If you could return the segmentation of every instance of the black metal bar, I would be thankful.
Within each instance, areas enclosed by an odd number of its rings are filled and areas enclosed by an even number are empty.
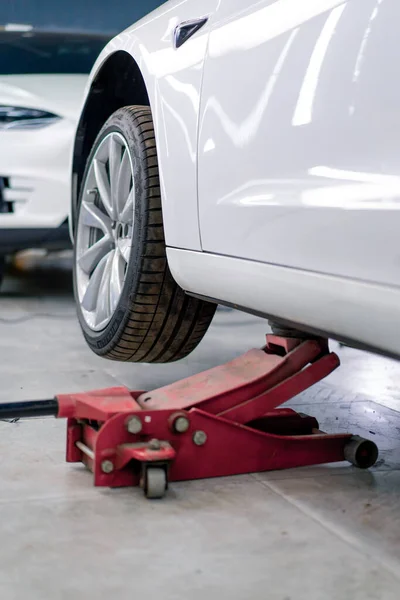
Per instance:
[[[0,420],[5,419],[21,419],[33,417],[50,416],[57,416],[58,412],[58,401],[55,399],[47,400],[25,401],[20,402],[0,404]]]

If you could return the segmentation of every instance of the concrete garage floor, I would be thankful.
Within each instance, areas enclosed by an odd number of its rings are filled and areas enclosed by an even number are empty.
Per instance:
[[[64,423],[49,419],[0,424],[1,505],[0,534],[0,598],[6,600],[122,600],[135,598],[173,600],[215,600],[224,597],[234,600],[343,600],[398,599],[400,572],[400,413],[400,364],[333,344],[344,365],[327,380],[295,400],[303,412],[311,411],[329,431],[351,430],[374,439],[381,448],[380,458],[375,468],[365,473],[343,463],[233,478],[173,484],[164,501],[148,502],[140,490],[93,489],[89,473],[79,466],[64,464]],[[181,363],[165,366],[119,364],[99,359],[86,348],[76,322],[68,269],[53,271],[43,267],[23,277],[8,277],[0,294],[0,401],[50,397],[56,392],[78,391],[121,384],[140,389],[159,386],[230,359],[248,348],[262,345],[266,322],[234,311],[219,311],[205,340],[191,357]]]

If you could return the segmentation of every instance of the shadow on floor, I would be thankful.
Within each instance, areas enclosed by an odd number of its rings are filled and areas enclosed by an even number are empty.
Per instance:
[[[28,255],[14,264],[9,264],[6,276],[0,290],[0,299],[25,298],[41,298],[47,296],[54,296],[69,297],[73,295],[72,272],[72,257],[70,253],[63,253],[54,255],[42,256]]]

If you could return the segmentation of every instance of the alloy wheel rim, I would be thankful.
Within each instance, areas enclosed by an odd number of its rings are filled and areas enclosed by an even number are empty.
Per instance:
[[[130,257],[134,223],[135,195],[135,186],[131,154],[124,138],[119,132],[111,132],[103,139],[93,157],[84,184],[77,228],[75,261],[77,293],[81,311],[87,325],[94,331],[99,331],[105,328],[115,313],[122,293]]]

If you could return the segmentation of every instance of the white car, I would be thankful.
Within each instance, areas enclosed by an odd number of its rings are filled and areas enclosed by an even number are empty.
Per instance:
[[[400,58],[399,30],[400,4],[397,0],[171,0],[111,41],[102,52],[91,73],[73,152],[72,228],[75,241],[75,288],[80,323],[89,346],[98,354],[116,360],[167,362],[182,358],[195,348],[208,328],[218,302],[269,318],[277,331],[289,328],[313,335],[328,336],[395,356],[400,356],[400,88],[394,69]]]
[[[98,55],[111,36],[105,35],[40,32],[28,27],[8,26],[0,30],[0,278],[5,255],[22,249],[40,246],[47,248],[65,248],[70,243],[67,222],[70,200],[70,188],[69,165],[71,150],[87,77]]]

